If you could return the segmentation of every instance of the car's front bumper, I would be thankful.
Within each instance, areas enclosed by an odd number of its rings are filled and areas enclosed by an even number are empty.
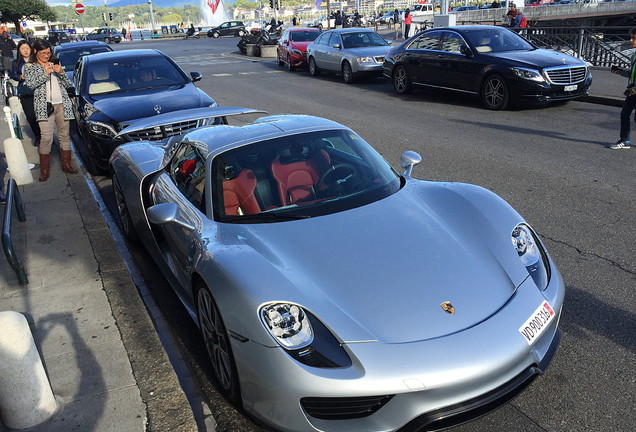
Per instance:
[[[360,63],[356,62],[352,67],[356,69],[352,71],[357,74],[382,75],[382,62],[378,63]]]
[[[535,376],[543,372],[552,358],[559,341],[558,324],[564,297],[564,283],[557,269],[552,265],[552,278],[547,290],[540,292],[529,277],[519,288],[505,307],[486,320],[471,328],[442,338],[402,344],[386,344],[381,341],[343,344],[353,362],[351,367],[340,369],[322,369],[309,367],[295,361],[280,348],[267,347],[251,342],[232,341],[240,379],[244,407],[258,418],[284,431],[310,431],[323,430],[349,432],[393,431],[404,427],[416,429],[428,423],[448,426],[465,422],[488,412],[511,399],[530,383]],[[547,300],[557,314],[542,334],[530,347],[521,335],[519,329],[540,303]],[[344,419],[341,413],[352,401],[355,397],[365,406],[360,413]]]
[[[579,82],[571,85],[576,87],[575,89],[566,91],[566,85],[552,84],[546,81],[537,82],[520,79],[516,77],[509,80],[510,91],[513,102],[522,104],[525,103],[530,103],[573,100],[587,95],[592,82],[592,76],[590,73],[584,81]]]

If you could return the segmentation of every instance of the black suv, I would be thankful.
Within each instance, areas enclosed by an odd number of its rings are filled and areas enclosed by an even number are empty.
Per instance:
[[[71,39],[69,35],[66,31],[50,31],[45,39],[54,46],[60,45],[61,43],[70,42],[71,42]]]
[[[216,27],[212,28],[207,32],[207,36],[210,37],[217,38],[221,36],[242,36],[247,33],[243,21],[229,21],[223,23]]]

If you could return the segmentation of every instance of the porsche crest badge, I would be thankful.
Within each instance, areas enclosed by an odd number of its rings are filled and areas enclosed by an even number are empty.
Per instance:
[[[452,315],[455,313],[455,309],[453,305],[449,302],[445,302],[440,305],[443,310],[447,313]]]

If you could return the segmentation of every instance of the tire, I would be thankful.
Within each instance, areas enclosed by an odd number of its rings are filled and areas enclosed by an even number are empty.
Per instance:
[[[110,44],[110,42],[111,42],[109,37],[105,37],[104,40],[104,41],[106,44]]]
[[[293,72],[295,69],[296,68],[292,65],[291,58],[289,55],[287,58],[287,67],[288,71]]]
[[[137,243],[138,239],[134,227],[132,219],[128,210],[122,188],[117,175],[114,173],[112,177],[112,184],[120,223],[125,239],[132,243]]]
[[[241,30],[238,31],[238,36],[241,37],[246,34],[245,31]]]
[[[400,65],[396,67],[393,73],[392,79],[393,85],[395,89],[398,94],[407,94],[412,92],[413,88],[412,84],[408,75],[408,72],[405,67]]]
[[[278,65],[280,66],[284,66],[284,62],[282,60],[280,56],[280,53],[277,53],[278,61]]]
[[[355,75],[352,70],[350,63],[348,61],[344,61],[342,65],[342,75],[344,82],[348,84],[352,84],[355,80]]]
[[[310,57],[308,62],[309,68],[309,72],[311,76],[316,76],[320,75],[320,70],[317,65],[314,58],[312,57]]]
[[[240,390],[237,372],[231,348],[229,336],[217,306],[209,290],[203,282],[199,281],[196,285],[197,313],[198,320],[204,343],[212,368],[212,375],[218,386],[221,393],[232,403],[237,403],[240,398]]]
[[[318,29],[321,31],[323,31],[323,27],[322,24],[318,24]]]
[[[216,32],[216,31],[212,33],[212,37],[215,38],[219,38],[220,36],[219,32]]]
[[[486,108],[493,110],[502,110],[507,108],[509,104],[510,93],[507,84],[502,76],[498,74],[493,74],[486,78],[482,86],[481,95],[482,101]]]

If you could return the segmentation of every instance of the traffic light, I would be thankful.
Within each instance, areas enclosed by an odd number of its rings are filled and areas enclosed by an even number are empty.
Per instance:
[[[275,4],[275,0],[269,0],[270,7],[273,9]]]
[[[110,12],[108,12],[109,21],[113,21],[113,14]]]
[[[108,19],[108,14],[107,12],[103,12],[102,16],[104,21],[107,21]]]

